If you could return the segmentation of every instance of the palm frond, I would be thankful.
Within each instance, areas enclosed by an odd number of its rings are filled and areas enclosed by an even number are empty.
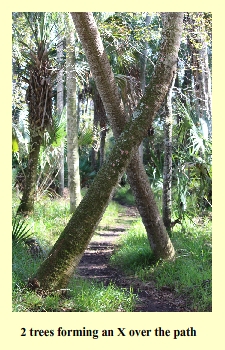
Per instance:
[[[79,132],[79,136],[78,141],[79,147],[82,147],[90,145],[93,143],[94,135],[93,130],[90,128],[84,128],[83,130]]]
[[[26,223],[25,220],[18,216],[17,216],[13,218],[12,233],[12,241],[13,245],[15,245],[23,242],[33,234],[28,232],[30,231],[30,229]]]
[[[63,140],[64,141],[66,134],[66,107],[64,107],[62,113],[59,115],[54,115],[52,121],[51,129],[48,130],[49,139],[48,140],[48,145],[50,145],[50,144],[54,147],[59,147]]]

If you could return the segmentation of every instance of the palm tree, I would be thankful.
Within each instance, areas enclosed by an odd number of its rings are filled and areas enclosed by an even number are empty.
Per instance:
[[[40,148],[43,138],[44,132],[52,127],[52,83],[55,73],[53,69],[51,60],[52,50],[50,38],[52,27],[52,14],[43,12],[42,13],[24,13],[30,36],[30,42],[20,41],[18,31],[17,33],[21,46],[21,53],[24,57],[26,66],[24,70],[23,80],[28,86],[26,92],[26,101],[28,108],[28,116],[30,139],[29,153],[28,162],[26,170],[26,179],[22,199],[17,212],[25,215],[31,213],[34,208],[34,203],[36,188],[37,171]]]

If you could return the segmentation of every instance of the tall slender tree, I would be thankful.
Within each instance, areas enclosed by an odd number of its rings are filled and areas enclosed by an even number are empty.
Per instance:
[[[38,270],[36,277],[39,282],[41,287],[45,289],[56,289],[65,287],[70,279],[94,233],[95,230],[108,204],[113,192],[114,188],[127,167],[151,124],[154,117],[165,97],[172,80],[176,64],[180,42],[182,27],[183,13],[168,13],[168,19],[167,24],[162,33],[162,43],[157,64],[150,83],[139,105],[132,118],[125,127],[122,133],[117,139],[116,143],[110,155],[100,170],[91,186],[49,254]],[[76,16],[73,12],[72,15],[76,22],[76,26],[80,27],[80,31],[86,32],[87,28],[82,22],[77,23]],[[171,254],[166,255],[168,258],[173,256],[173,249],[167,243],[167,249]],[[106,59],[107,57],[99,46],[99,55]],[[95,64],[101,68],[99,62]],[[95,57],[93,56],[93,62],[95,62]],[[82,15],[89,17],[89,14]],[[110,92],[106,90],[106,95]],[[155,220],[159,220],[158,216]]]
[[[141,54],[140,59],[140,84],[142,93],[143,95],[145,91],[146,81],[146,73],[147,55],[148,43],[146,40],[144,43],[144,47]],[[146,15],[145,22],[147,28],[151,22],[151,17],[147,12]],[[139,147],[139,154],[142,161],[143,163],[143,141]]]
[[[174,74],[172,81],[165,100],[165,106],[164,129],[164,155],[163,178],[163,201],[162,205],[163,217],[163,221],[168,233],[170,234],[171,226],[172,202],[172,127],[173,123],[172,112],[172,94],[176,76],[176,74]],[[161,14],[163,25],[165,26],[168,19],[166,12]]]
[[[212,107],[211,84],[211,73],[209,68],[208,57],[208,47],[206,34],[204,13],[199,12],[188,15],[188,20],[191,27],[189,37],[188,37],[192,52],[192,72],[194,79],[195,92],[196,104],[196,111],[199,116],[200,121],[203,127],[207,124],[208,133],[208,137],[211,141],[212,137]]]
[[[168,233],[170,234],[171,228],[172,203],[172,127],[173,123],[172,104],[172,96],[173,88],[175,80],[175,74],[170,88],[166,97],[165,106],[164,129],[164,155],[163,178],[163,201],[162,206],[163,210],[163,221]]]
[[[63,52],[64,46],[63,37],[60,36],[57,45],[57,59],[60,67],[58,72],[57,75],[57,111],[58,115],[61,115],[63,111],[64,103],[64,92],[63,71],[63,67],[62,63],[63,59]],[[60,147],[60,167],[58,175],[59,189],[59,195],[63,197],[64,187],[64,143],[62,140]]]
[[[74,26],[71,27],[70,18],[68,18],[68,26],[66,38],[66,77],[67,99],[67,152],[68,174],[68,180],[70,199],[70,212],[73,213],[81,200],[80,178],[79,167],[79,158],[78,135],[78,122],[77,118],[76,97],[76,85],[75,62],[75,49],[74,30]]]

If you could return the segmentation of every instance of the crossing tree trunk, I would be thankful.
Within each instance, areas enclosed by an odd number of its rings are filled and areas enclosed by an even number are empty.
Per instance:
[[[45,289],[57,289],[65,287],[70,279],[93,235],[111,198],[114,189],[137,150],[148,129],[151,125],[153,119],[165,97],[173,76],[176,64],[180,41],[182,24],[182,13],[172,13],[168,15],[168,23],[162,35],[162,43],[157,64],[151,81],[132,118],[125,126],[121,135],[117,135],[117,140],[115,145],[108,158],[99,171],[87,193],[76,210],[46,259],[42,264],[37,272],[36,278],[40,282],[40,286]],[[73,18],[81,31],[86,32],[87,28],[82,21],[77,23],[77,14],[88,18],[90,14],[84,13],[72,13]],[[172,257],[174,250],[168,242],[165,250],[167,258]],[[99,53],[104,60],[108,60],[106,54],[102,51]],[[113,87],[114,85],[113,80],[111,80]],[[110,92],[106,90],[106,95]],[[116,122],[121,123],[118,119]],[[100,64],[96,61],[96,65]]]
[[[96,25],[93,16],[89,13],[72,13],[75,25],[77,31],[84,49],[93,75],[99,92],[103,102],[107,116],[111,124],[116,139],[122,132],[126,122],[126,118],[122,102],[119,95],[117,86],[107,57]],[[149,241],[154,255],[158,258],[169,259],[173,257],[175,252],[161,217],[145,170],[137,150],[137,154],[134,154],[133,158],[127,169],[128,180],[135,197],[136,203],[143,222],[145,226]],[[176,14],[166,13],[162,16],[165,18],[165,32],[169,30],[168,21],[170,26],[175,17],[179,18],[179,27],[178,31],[181,32],[183,14]],[[173,62],[175,70],[177,64]],[[146,101],[146,111],[148,109]]]

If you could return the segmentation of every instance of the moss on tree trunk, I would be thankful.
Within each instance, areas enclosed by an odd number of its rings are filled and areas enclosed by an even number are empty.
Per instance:
[[[113,73],[106,55],[104,49],[98,30],[93,17],[91,13],[72,13],[75,25],[86,54],[89,64],[102,100],[115,137],[119,136],[125,127],[126,119],[125,113],[118,90]],[[171,241],[165,228],[153,195],[150,184],[143,165],[138,155],[138,149],[132,159],[130,164],[127,169],[128,180],[135,198],[137,206],[146,230],[152,251],[157,258],[169,259],[173,257],[175,253]],[[175,25],[177,31],[182,31],[182,13],[178,15],[170,13],[166,13],[161,16],[165,19],[164,24],[164,31],[162,36],[167,39],[168,46],[162,47],[160,59],[172,59],[175,52],[174,63],[170,62],[170,67],[176,68],[176,51],[179,46],[179,38],[174,31]],[[143,106],[145,106],[148,113],[148,106],[151,95],[150,93],[145,98]],[[171,51],[171,56],[168,55],[168,50],[175,46],[175,51]],[[158,79],[158,83],[162,82],[162,76]],[[167,70],[167,74],[171,74],[171,70]],[[172,33],[171,38],[168,36]],[[138,114],[137,110],[134,115]]]
[[[36,193],[37,171],[39,155],[41,142],[41,137],[39,136],[35,136],[30,138],[30,149],[28,163],[26,170],[26,177],[25,186],[20,204],[17,210],[18,215],[19,214],[28,215],[32,213],[34,209],[34,201]]]
[[[146,92],[132,118],[126,125],[107,160],[98,173],[92,185],[76,210],[46,259],[37,272],[37,278],[42,288],[47,289],[57,289],[66,287],[73,273],[90,241],[101,218],[108,204],[114,189],[131,160],[151,124],[154,117],[166,95],[168,88],[170,85],[175,70],[181,34],[182,15],[174,13],[169,16],[170,29],[172,33],[167,29],[164,33],[161,50],[159,54],[159,58],[150,85],[147,87]],[[82,30],[86,30],[85,26]]]

